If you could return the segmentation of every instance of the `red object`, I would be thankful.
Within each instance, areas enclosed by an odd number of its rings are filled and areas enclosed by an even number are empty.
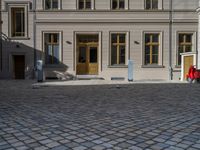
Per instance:
[[[193,80],[196,79],[200,79],[200,70],[195,70],[197,69],[193,67],[195,66],[191,66],[189,69],[189,71],[187,75],[187,78],[189,78]]]

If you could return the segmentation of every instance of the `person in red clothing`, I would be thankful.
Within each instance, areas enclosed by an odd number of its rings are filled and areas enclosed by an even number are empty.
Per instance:
[[[189,69],[189,71],[187,75],[186,74],[187,77],[187,79],[191,84],[194,79],[195,79],[195,75],[196,69],[192,64]]]

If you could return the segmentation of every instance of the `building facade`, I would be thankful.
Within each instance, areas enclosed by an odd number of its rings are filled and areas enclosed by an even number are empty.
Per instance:
[[[0,78],[29,79],[34,77],[34,68],[37,60],[44,60],[45,76],[51,78],[56,77],[62,73],[66,75],[75,76],[100,77],[108,80],[115,79],[123,79],[127,80],[128,74],[128,61],[133,60],[133,80],[179,80],[181,77],[181,54],[190,53],[197,53],[198,45],[198,17],[197,8],[199,4],[199,0],[111,0],[14,0],[1,0],[2,18],[2,69],[0,74]]]

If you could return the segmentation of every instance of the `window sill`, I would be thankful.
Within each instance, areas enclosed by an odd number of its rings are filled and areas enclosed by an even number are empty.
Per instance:
[[[128,65],[109,65],[108,68],[128,68]]]
[[[9,37],[10,40],[30,40],[32,38],[28,37]]]
[[[165,66],[159,65],[143,65],[140,67],[145,68],[165,68]]]

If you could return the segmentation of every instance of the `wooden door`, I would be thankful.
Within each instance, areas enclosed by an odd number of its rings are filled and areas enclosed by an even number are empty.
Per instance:
[[[184,59],[184,79],[186,79],[186,75],[188,72],[191,65],[193,65],[193,56],[185,56]]]
[[[25,79],[25,56],[23,55],[14,55],[14,59],[13,57],[14,61],[14,69],[13,67],[14,73],[14,79]]]
[[[78,46],[78,53],[77,70],[77,74],[80,75],[97,75],[98,73],[98,47],[97,45],[83,44]]]

